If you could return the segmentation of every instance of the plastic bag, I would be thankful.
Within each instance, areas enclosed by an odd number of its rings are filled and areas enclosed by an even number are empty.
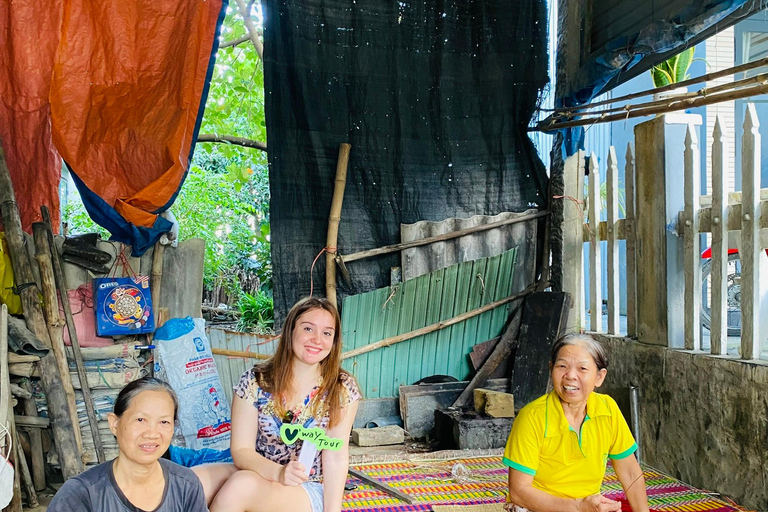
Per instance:
[[[7,305],[9,314],[16,315],[22,314],[22,310],[21,297],[14,292],[14,277],[12,269],[10,257],[4,232],[0,232],[0,302]]]
[[[179,398],[178,429],[174,444],[196,450],[205,448],[223,451],[229,449],[231,420],[230,408],[221,384],[209,343],[204,330],[204,320],[187,317],[183,319],[172,319],[167,322],[155,333],[155,375],[159,378],[166,380],[176,392]]]

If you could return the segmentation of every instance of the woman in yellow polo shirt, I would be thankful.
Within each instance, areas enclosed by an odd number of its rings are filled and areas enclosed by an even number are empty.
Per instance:
[[[558,341],[553,349],[550,366],[553,391],[525,406],[516,417],[506,447],[503,460],[509,468],[508,510],[519,507],[539,512],[617,512],[622,509],[620,503],[601,496],[600,489],[609,457],[634,512],[649,512],[646,490],[642,471],[634,455],[637,445],[615,401],[608,396],[593,391],[604,382],[607,371],[607,356],[604,347],[589,335],[573,333]]]

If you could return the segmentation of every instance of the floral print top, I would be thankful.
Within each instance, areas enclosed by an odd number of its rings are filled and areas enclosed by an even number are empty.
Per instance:
[[[257,408],[259,413],[258,424],[258,433],[255,447],[257,452],[271,461],[284,465],[298,458],[303,441],[298,441],[292,445],[286,445],[280,437],[280,430],[284,419],[279,417],[275,409],[273,395],[259,387],[255,369],[251,368],[244,373],[233,389],[238,396],[249,401]],[[301,424],[306,428],[318,427],[327,429],[329,422],[329,415],[327,409],[321,401],[318,407],[318,417],[312,415],[310,403],[320,389],[320,380],[310,393],[305,398],[299,411],[293,411],[293,417],[290,423]],[[342,373],[340,379],[344,388],[342,395],[342,408],[360,399],[361,395],[355,379],[347,373]],[[311,473],[310,481],[322,481],[322,469],[321,452],[317,453],[312,467],[315,471]]]

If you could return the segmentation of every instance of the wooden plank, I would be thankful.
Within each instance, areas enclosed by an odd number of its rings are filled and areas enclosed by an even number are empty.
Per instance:
[[[549,361],[551,350],[555,342],[564,334],[566,318],[570,303],[570,295],[562,292],[540,292],[529,295],[524,304],[519,339],[519,345],[516,351],[512,381],[512,393],[515,397],[516,404],[521,407],[545,393],[549,379]]]
[[[476,388],[483,387],[490,377],[503,361],[507,359],[517,344],[519,330],[521,322],[523,308],[518,306],[518,308],[515,312],[501,339],[483,365],[475,374],[466,387],[453,403],[451,407],[458,408],[464,408],[468,407],[473,397],[473,393]]]
[[[610,146],[607,162],[606,184],[607,206],[607,259],[608,301],[608,334],[619,334],[619,311],[620,307],[619,280],[619,255],[617,233],[617,223],[619,214],[618,207],[619,198],[618,191],[618,168],[617,159],[614,146]]]
[[[590,329],[595,332],[603,331],[602,318],[602,276],[600,242],[598,238],[598,230],[601,212],[600,185],[598,162],[596,156],[593,152],[590,157],[589,169],[588,205],[590,233],[589,259],[590,267]]]
[[[727,228],[728,210],[725,194],[727,188],[725,168],[725,152],[724,137],[719,116],[717,116],[713,130],[712,161],[712,250],[710,278],[711,287],[710,314],[710,329],[711,353],[717,355],[725,355],[727,351],[727,268],[728,232]]]
[[[636,264],[636,217],[635,194],[635,167],[634,156],[631,143],[628,143],[625,158],[625,206],[626,228],[626,260],[627,304],[627,336],[632,337],[637,337],[637,314],[636,307],[637,301]]]
[[[563,291],[570,293],[572,298],[572,307],[569,313],[568,332],[577,332],[585,327],[584,288],[583,249],[583,236],[584,214],[583,206],[584,194],[584,151],[579,151],[574,155],[568,157],[564,164],[564,173],[563,212],[562,234],[563,238],[563,274],[562,278],[563,286]]]
[[[754,105],[750,103],[747,107],[743,128],[742,147],[742,216],[740,258],[742,266],[741,279],[741,357],[746,360],[756,359],[760,352],[759,347],[760,335],[758,318],[759,306],[760,274],[759,270],[760,252],[759,231],[760,211],[759,204],[761,147],[761,139],[758,119]]]
[[[700,263],[699,222],[698,217],[700,190],[700,172],[698,139],[695,125],[689,124],[686,133],[684,151],[684,205],[685,212],[684,249],[684,271],[685,275],[684,306],[684,347],[688,350],[701,350],[701,322],[700,318],[701,298],[701,270]]]

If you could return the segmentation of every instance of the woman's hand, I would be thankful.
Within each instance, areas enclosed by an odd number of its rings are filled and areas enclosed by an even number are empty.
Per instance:
[[[298,486],[308,481],[308,477],[305,473],[306,469],[304,465],[297,461],[291,461],[280,470],[279,476],[277,482],[285,486],[291,486],[293,487]]]
[[[595,494],[586,497],[579,500],[578,506],[579,512],[619,512],[621,509],[621,503],[605,497],[600,494]]]

